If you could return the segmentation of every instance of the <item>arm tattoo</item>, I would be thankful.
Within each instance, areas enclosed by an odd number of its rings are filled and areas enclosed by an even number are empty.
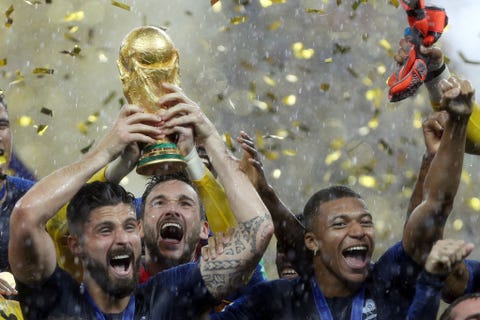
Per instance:
[[[201,260],[201,268],[202,276],[210,293],[217,298],[222,298],[237,288],[245,284],[254,270],[265,250],[270,239],[268,230],[272,220],[268,213],[244,222],[238,223],[230,240],[225,243],[223,253],[214,260],[205,261]]]

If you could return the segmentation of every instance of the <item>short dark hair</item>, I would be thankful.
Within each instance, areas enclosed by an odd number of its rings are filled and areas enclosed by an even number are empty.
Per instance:
[[[185,183],[193,188],[197,194],[200,208],[200,216],[202,220],[205,220],[205,213],[204,209],[203,204],[199,195],[198,189],[196,187],[188,176],[186,172],[182,171],[178,171],[180,172],[176,172],[168,173],[163,175],[151,176],[148,181],[145,188],[142,198],[140,217],[143,219],[145,208],[146,203],[146,199],[156,185],[169,181],[176,180],[181,181]]]
[[[338,185],[322,189],[314,194],[310,198],[305,205],[303,213],[304,223],[306,230],[311,230],[312,222],[313,218],[318,214],[318,209],[320,205],[326,202],[342,198],[351,197],[355,198],[362,199],[362,197],[351,189],[345,186]]]
[[[476,292],[478,293],[474,293],[466,294],[458,298],[444,310],[439,319],[440,320],[454,320],[453,316],[452,311],[457,305],[464,301],[469,300],[480,299],[480,292]]]
[[[0,105],[4,106],[4,107],[7,111],[7,102],[6,104],[4,93],[2,92],[4,92],[0,87]]]
[[[74,196],[67,207],[67,221],[70,234],[78,235],[82,232],[84,223],[89,219],[91,211],[99,207],[115,205],[123,203],[131,205],[133,209],[134,207],[133,203],[135,198],[133,194],[125,190],[124,188],[117,184],[109,182],[103,182],[95,181],[84,185]]]

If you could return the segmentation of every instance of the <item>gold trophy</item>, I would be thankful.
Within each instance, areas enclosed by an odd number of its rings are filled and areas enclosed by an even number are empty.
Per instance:
[[[169,36],[162,29],[151,26],[143,26],[133,30],[123,39],[119,53],[119,58],[117,62],[123,87],[124,95],[129,103],[137,105],[150,113],[156,113],[161,107],[157,105],[158,99],[166,93],[160,83],[165,82],[179,85],[179,57],[178,52]],[[183,170],[186,166],[186,162],[174,142],[169,139],[165,139],[144,147],[137,165],[137,173],[143,175],[154,175]]]

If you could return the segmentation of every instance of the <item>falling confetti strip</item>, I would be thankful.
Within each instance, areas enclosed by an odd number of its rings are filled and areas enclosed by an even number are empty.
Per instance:
[[[112,5],[125,10],[130,11],[131,9],[129,5],[113,0],[111,2]]]
[[[5,27],[8,28],[10,28],[13,23],[13,19],[11,17],[12,12],[13,14],[14,9],[13,5],[10,5],[10,6],[5,13],[5,15],[7,19],[5,23]]]
[[[49,68],[38,67],[33,70],[33,74],[41,75],[50,74],[48,75],[54,74],[54,70]]]
[[[40,112],[51,117],[53,117],[53,111],[47,108],[43,107]]]

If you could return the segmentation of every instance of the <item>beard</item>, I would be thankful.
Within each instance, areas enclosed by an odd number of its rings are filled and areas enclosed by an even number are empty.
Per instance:
[[[87,255],[84,260],[85,262],[85,268],[102,290],[117,299],[123,298],[132,294],[137,286],[139,279],[140,256],[136,258],[132,265],[133,271],[133,276],[129,279],[119,279],[112,276],[110,274],[107,267],[99,261]],[[125,250],[121,251],[125,253]],[[111,252],[109,255],[112,256]]]
[[[200,230],[194,230],[190,235],[185,238],[183,251],[179,257],[167,256],[161,252],[159,242],[159,233],[156,233],[152,228],[144,227],[144,240],[145,246],[151,258],[154,262],[167,268],[175,267],[181,264],[192,262],[193,255],[199,243],[200,239]]]

